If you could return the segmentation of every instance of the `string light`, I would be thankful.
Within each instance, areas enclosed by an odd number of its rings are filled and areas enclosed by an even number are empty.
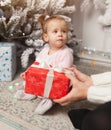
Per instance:
[[[90,55],[94,57],[99,57],[100,58],[107,59],[111,60],[111,53],[109,52],[107,52],[99,51],[94,48],[90,48],[85,46],[85,48],[84,46],[81,50],[81,55],[84,56],[89,55],[90,57]]]
[[[94,67],[96,65],[96,61],[94,60],[93,59],[91,63]]]
[[[13,91],[14,87],[13,85],[9,86],[8,89],[9,91]]]

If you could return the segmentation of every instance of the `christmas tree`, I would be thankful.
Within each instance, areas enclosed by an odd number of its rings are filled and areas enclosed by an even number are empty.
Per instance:
[[[66,4],[70,1],[66,0],[58,0],[60,1],[54,0],[10,0],[0,0],[0,40],[6,41],[10,40],[16,42],[19,49],[18,54],[20,54],[21,58],[21,63],[24,68],[28,66],[29,57],[32,53],[33,54],[36,56],[42,48],[44,44],[44,42],[41,37],[41,35],[42,31],[40,23],[38,22],[38,18],[43,14],[44,14],[50,17],[52,15],[60,15],[66,19],[69,23],[70,27],[69,37],[70,39],[68,43],[69,45],[74,44],[76,43],[75,38],[74,31],[73,27],[71,23],[71,19],[69,16],[69,14],[73,13],[75,11],[75,7],[73,3],[73,5],[70,5]]]

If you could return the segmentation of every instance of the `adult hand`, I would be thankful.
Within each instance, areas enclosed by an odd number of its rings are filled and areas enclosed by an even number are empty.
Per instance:
[[[68,69],[71,70],[74,74],[77,79],[85,84],[85,85],[90,86],[94,83],[93,82],[90,76],[87,75],[83,73],[76,69],[76,68],[73,67]]]
[[[75,76],[71,75],[65,75],[71,80],[72,84],[72,88],[70,92],[65,96],[60,99],[55,99],[54,102],[58,103],[63,106],[67,105],[71,103],[86,99],[87,98],[87,94],[88,88],[92,85],[92,81],[91,77],[88,76],[82,73],[75,68],[71,68],[68,70],[72,70],[74,72]]]

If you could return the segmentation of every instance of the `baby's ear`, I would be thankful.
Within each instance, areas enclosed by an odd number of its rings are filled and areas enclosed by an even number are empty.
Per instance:
[[[43,33],[42,37],[45,42],[48,42],[48,37],[47,33]]]

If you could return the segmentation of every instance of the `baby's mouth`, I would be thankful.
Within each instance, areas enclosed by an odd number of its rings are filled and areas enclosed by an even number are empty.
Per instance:
[[[63,41],[63,39],[58,39],[58,41]]]

